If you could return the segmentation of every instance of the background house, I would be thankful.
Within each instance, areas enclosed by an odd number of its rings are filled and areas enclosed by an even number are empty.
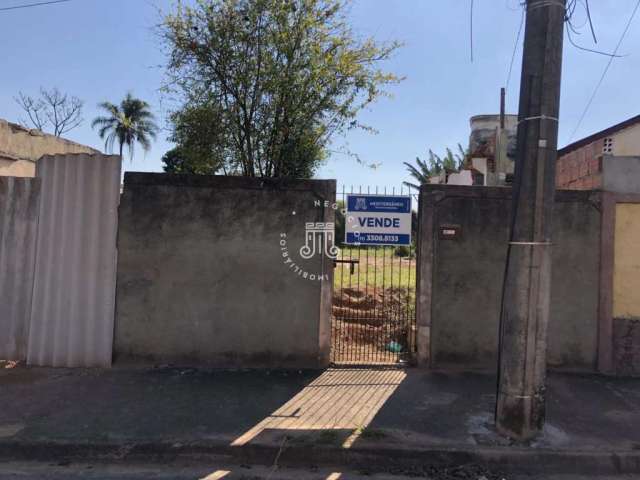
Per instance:
[[[504,186],[512,183],[516,156],[518,116],[511,114],[484,114],[470,117],[471,134],[470,132],[468,151],[460,171],[445,169],[439,174],[431,177],[428,183],[433,184],[492,186]]]
[[[35,129],[29,129],[17,124],[0,119],[0,176],[35,177],[35,163],[44,155],[71,153],[83,153],[96,154],[101,152],[90,147],[62,138],[47,134]]]
[[[470,118],[471,133],[469,140],[469,163],[467,167],[476,173],[473,185],[499,186],[511,183],[514,170],[516,153],[518,116],[511,114],[500,115],[493,114],[491,115],[477,115]]]
[[[639,115],[570,144],[559,150],[556,172],[556,186],[560,189],[582,190],[597,189],[622,193],[633,193],[640,192],[640,115]]]

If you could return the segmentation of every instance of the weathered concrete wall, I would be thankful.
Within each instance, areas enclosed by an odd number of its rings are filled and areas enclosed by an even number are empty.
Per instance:
[[[602,161],[602,189],[606,191],[620,193],[640,193],[640,156],[633,157],[625,156],[603,156]]]
[[[613,318],[613,363],[615,366],[615,374],[625,376],[640,376],[640,318]]]
[[[8,176],[31,177],[35,176],[35,162],[44,155],[48,155],[71,153],[85,153],[94,154],[101,153],[90,147],[83,145],[33,129],[28,129],[16,124],[0,119],[0,176]]]
[[[429,330],[423,334],[430,337],[430,361],[433,366],[456,365],[472,368],[494,368],[496,359],[501,292],[505,264],[511,201],[509,188],[424,186],[421,192],[420,226],[421,230],[419,312],[418,325]],[[574,192],[560,191],[557,196],[554,226],[553,271],[551,309],[551,322],[549,328],[549,365],[565,368],[596,369],[597,354],[600,218],[597,206],[598,195],[591,192]],[[451,237],[443,234],[442,227],[459,232]]]
[[[118,272],[115,341],[115,362],[137,361],[159,363],[210,364],[216,366],[238,366],[323,367],[329,360],[330,311],[333,261],[321,254],[304,261],[298,251],[305,243],[305,222],[334,222],[334,210],[313,203],[320,200],[335,201],[335,181],[270,180],[232,177],[126,173],[120,208],[118,247]],[[302,270],[296,273],[283,255],[284,250]],[[311,279],[309,274],[323,276],[323,280]]]
[[[28,160],[12,160],[5,157],[4,158],[0,156],[0,176],[23,177],[35,177],[35,162]]]
[[[0,177],[0,359],[25,360],[34,273],[34,265],[36,254],[36,238],[40,184],[40,179],[5,177]]]

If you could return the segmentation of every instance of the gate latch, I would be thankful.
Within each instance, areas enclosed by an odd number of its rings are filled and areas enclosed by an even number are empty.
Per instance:
[[[350,274],[353,275],[354,273],[356,263],[357,264],[359,264],[359,260],[350,260],[352,259],[346,260],[340,260],[336,259],[335,261],[334,259],[334,269],[337,265],[337,263],[346,263],[350,264]]]

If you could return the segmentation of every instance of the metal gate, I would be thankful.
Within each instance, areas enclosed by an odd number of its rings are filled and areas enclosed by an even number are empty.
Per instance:
[[[415,305],[416,285],[416,264],[415,251],[417,215],[412,209],[412,242],[407,246],[359,245],[345,245],[345,228],[346,216],[344,208],[348,194],[387,195],[411,195],[413,208],[417,205],[417,194],[413,194],[410,187],[404,186],[398,189],[362,189],[347,191],[343,188],[338,194],[336,221],[336,242],[339,247],[339,253],[335,263],[333,293],[331,343],[331,359],[334,364],[370,365],[375,364],[400,364],[410,362],[416,349]]]

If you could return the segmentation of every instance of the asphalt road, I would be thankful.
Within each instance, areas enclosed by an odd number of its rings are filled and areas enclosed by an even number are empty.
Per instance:
[[[431,480],[495,480],[597,480],[637,480],[640,475],[614,476],[550,475],[539,476],[513,475],[498,476],[483,472],[475,468],[436,473],[425,477],[413,472],[402,474],[369,474],[365,472],[342,471],[334,469],[311,469],[307,470],[277,469],[261,466],[241,466],[217,465],[209,467],[200,465],[195,467],[184,464],[163,464],[159,465],[127,464],[84,464],[80,463],[62,464],[11,462],[0,464],[0,480],[75,480],[80,479],[97,480],[272,480],[413,480],[420,478]]]

